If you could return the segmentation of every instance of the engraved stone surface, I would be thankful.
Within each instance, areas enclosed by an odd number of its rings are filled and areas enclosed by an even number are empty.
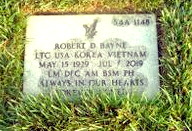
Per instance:
[[[158,50],[157,46],[157,42],[156,19],[154,14],[110,14],[106,15],[72,15],[40,16],[29,16],[26,35],[26,44],[24,66],[24,93],[35,94],[49,92],[56,90],[62,90],[68,96],[77,96],[83,92],[88,90],[103,91],[109,93],[114,90],[119,94],[135,93],[144,94],[149,97],[153,97],[159,90]]]

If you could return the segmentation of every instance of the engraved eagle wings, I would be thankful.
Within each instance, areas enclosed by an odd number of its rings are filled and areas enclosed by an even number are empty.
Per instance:
[[[98,21],[98,19],[95,19],[93,23],[89,26],[84,24],[83,27],[84,27],[86,32],[85,31],[85,35],[88,39],[92,39],[96,34],[97,33],[96,28]]]

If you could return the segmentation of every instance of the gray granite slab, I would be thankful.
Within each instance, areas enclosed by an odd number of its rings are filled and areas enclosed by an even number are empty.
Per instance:
[[[157,40],[156,19],[154,14],[102,14],[98,15],[67,15],[45,16],[30,16],[28,20],[26,35],[26,42],[24,66],[24,93],[35,94],[60,90],[64,91],[67,96],[76,96],[80,94],[84,91],[91,90],[102,91],[110,93],[113,89],[119,94],[125,94],[133,92],[146,95],[150,97],[154,96],[159,90],[159,73]]]

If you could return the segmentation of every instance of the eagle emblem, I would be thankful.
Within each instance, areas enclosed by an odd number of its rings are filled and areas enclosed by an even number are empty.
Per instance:
[[[97,33],[96,28],[98,21],[98,19],[95,19],[91,25],[88,25],[84,24],[83,27],[84,27],[86,32],[85,33],[86,38],[87,36],[87,39],[93,39],[93,38],[96,34]]]

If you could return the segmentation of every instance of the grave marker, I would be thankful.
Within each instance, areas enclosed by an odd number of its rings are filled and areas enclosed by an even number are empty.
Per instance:
[[[75,96],[81,94],[82,91],[91,90],[110,92],[114,89],[119,94],[126,94],[135,91],[140,94],[145,93],[148,97],[152,97],[158,92],[159,88],[158,56],[157,41],[156,20],[154,14],[123,14],[119,15],[115,14],[105,15],[75,15],[41,16],[33,16],[29,17],[28,22],[26,36],[26,41],[24,78],[24,92],[26,93],[35,94],[49,92],[52,90],[63,90],[67,96]]]

